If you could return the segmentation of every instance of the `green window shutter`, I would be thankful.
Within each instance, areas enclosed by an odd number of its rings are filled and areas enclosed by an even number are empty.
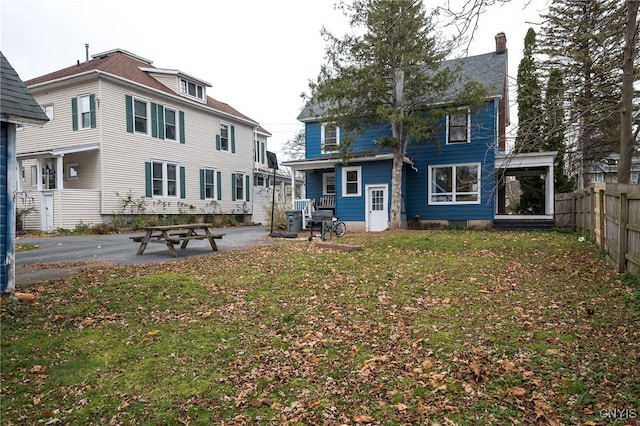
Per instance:
[[[180,143],[184,145],[186,141],[185,136],[185,118],[184,111],[179,111],[180,134]]]
[[[132,106],[133,100],[132,102],[132,97],[128,95],[125,96],[126,102],[126,126],[127,132],[132,133],[133,133],[133,115]]]
[[[90,97],[90,112],[91,128],[96,128],[96,107],[95,94],[91,94]]]
[[[180,166],[180,198],[185,199],[186,197],[186,181],[185,177],[186,175],[185,168],[184,166]]]
[[[233,172],[231,176],[232,184],[232,200],[235,201],[236,201],[236,174],[234,173]]]
[[[164,113],[164,109],[163,105],[158,104],[157,107],[158,132],[158,138],[163,139],[165,138],[165,132]]]
[[[78,111],[77,98],[72,98],[71,100],[72,114],[72,127],[73,131],[77,131],[78,129]]]
[[[253,178],[254,178],[253,181],[254,186],[257,186],[257,180],[258,176],[256,175],[254,175]]]
[[[270,177],[266,177],[266,187],[269,188],[270,184]]]
[[[217,200],[222,200],[222,187],[221,172],[219,171],[216,172],[217,193]]]
[[[221,136],[218,134],[216,134],[216,150],[221,150]]]
[[[231,152],[234,153],[235,153],[235,126],[231,125],[231,136],[230,134],[231,142]]]
[[[158,136],[158,130],[157,109],[157,104],[151,102],[151,136],[155,138],[159,137]]]
[[[261,143],[261,161],[260,161],[263,165],[265,162],[265,144],[263,143]]]
[[[200,169],[199,173],[200,177],[200,199],[203,200],[205,199],[205,171],[204,169]]]
[[[248,175],[246,175],[246,186],[245,184],[246,190],[246,194],[245,201],[250,201],[251,186],[250,185],[250,176]]]
[[[145,162],[145,195],[150,198],[153,196],[152,187],[152,166],[150,162]]]

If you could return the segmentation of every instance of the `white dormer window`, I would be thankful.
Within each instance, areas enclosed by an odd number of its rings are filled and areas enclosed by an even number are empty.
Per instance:
[[[339,129],[336,125],[330,124],[323,124],[321,131],[321,136],[322,152],[329,152],[337,150],[339,147]]]
[[[180,79],[180,93],[200,100],[204,100],[204,95],[205,91],[203,86],[184,79]]]

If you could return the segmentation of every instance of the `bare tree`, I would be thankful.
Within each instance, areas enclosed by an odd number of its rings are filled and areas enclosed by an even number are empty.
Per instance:
[[[634,60],[638,55],[637,43],[639,29],[638,14],[638,10],[640,6],[640,0],[626,0],[626,15],[622,71],[622,83],[620,117],[621,122],[620,129],[620,157],[618,165],[618,172],[617,176],[618,182],[628,184],[630,180],[631,168],[634,151],[638,144],[638,133],[640,126],[636,122],[636,129],[634,133],[633,128],[633,116],[638,117],[638,114],[634,114],[633,102],[634,96]]]

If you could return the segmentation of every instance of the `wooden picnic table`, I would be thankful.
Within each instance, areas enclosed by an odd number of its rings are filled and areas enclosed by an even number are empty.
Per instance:
[[[209,242],[213,251],[218,251],[215,239],[221,239],[225,234],[213,233],[213,224],[205,223],[194,223],[190,224],[173,225],[157,226],[149,226],[141,228],[145,231],[145,235],[133,236],[129,238],[136,242],[141,242],[136,255],[142,255],[148,243],[162,243],[166,245],[172,257],[179,257],[173,244],[180,244],[181,249],[186,248],[189,241],[196,239],[198,240],[207,239]]]

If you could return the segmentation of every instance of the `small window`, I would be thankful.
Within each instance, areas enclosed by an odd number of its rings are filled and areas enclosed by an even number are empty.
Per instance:
[[[469,111],[465,109],[454,113],[450,113],[447,118],[447,144],[456,144],[469,142]]]
[[[429,204],[453,204],[458,203],[463,204],[480,203],[480,164],[460,164],[462,165],[444,166],[435,166],[429,168]]]
[[[84,128],[92,128],[91,115],[91,99],[89,95],[79,97],[80,112],[79,110],[81,127]]]
[[[180,81],[180,91],[181,93],[197,99],[204,100],[204,87],[193,82],[182,79]]]
[[[176,141],[176,127],[177,129],[176,120],[176,114],[177,116],[176,110],[165,107],[164,112],[165,139]]]
[[[321,137],[322,151],[325,152],[336,151],[339,147],[339,128],[332,124],[323,124],[321,131]]]
[[[136,133],[148,134],[148,102],[138,99],[134,99],[134,129]]]
[[[346,167],[342,169],[342,195],[346,197],[349,196],[361,196],[361,167]]]
[[[220,149],[224,151],[229,151],[229,125],[225,124],[221,124],[220,127]]]
[[[333,173],[326,173],[324,174],[323,175],[323,195],[326,195],[335,194],[335,174]]]
[[[72,179],[75,178],[79,178],[79,168],[78,164],[72,164],[68,166],[68,177]]]

